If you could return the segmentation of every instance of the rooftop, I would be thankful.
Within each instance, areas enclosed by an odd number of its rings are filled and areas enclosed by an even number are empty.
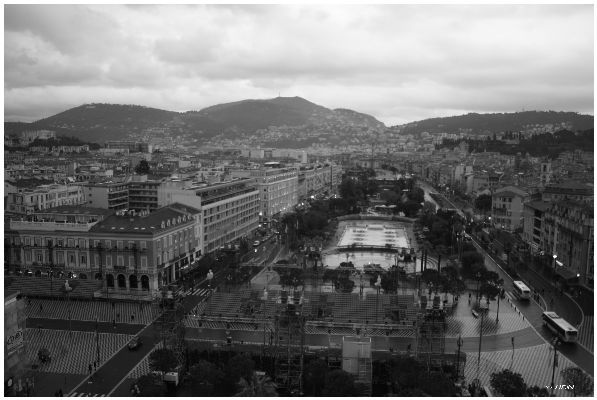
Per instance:
[[[42,214],[67,214],[71,215],[75,214],[86,215],[101,215],[108,216],[114,214],[114,211],[112,210],[101,208],[83,206],[69,205],[63,205],[46,209],[37,213]]]
[[[169,207],[163,207],[145,216],[121,216],[113,215],[105,219],[94,226],[90,231],[97,232],[110,233],[114,232],[127,233],[144,233],[149,234],[169,230],[173,227],[179,225],[183,225],[193,221],[192,217],[184,212],[173,209]]]

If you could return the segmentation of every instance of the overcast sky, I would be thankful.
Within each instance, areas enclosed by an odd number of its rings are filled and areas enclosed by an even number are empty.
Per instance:
[[[526,110],[561,110],[593,114],[594,82],[593,5],[473,5],[463,6],[411,5],[359,6],[335,5],[229,6],[6,5],[4,9],[5,120],[30,122],[85,103],[99,102],[142,105],[175,111],[197,110],[211,105],[251,98],[260,99],[297,95],[329,108],[348,108],[373,115],[388,126],[427,118],[475,112],[508,112]]]

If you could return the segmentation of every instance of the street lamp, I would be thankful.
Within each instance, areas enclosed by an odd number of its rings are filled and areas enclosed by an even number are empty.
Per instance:
[[[499,310],[500,298],[503,292],[503,288],[499,285],[498,284],[499,293],[498,291],[497,302],[497,306],[496,319],[496,323],[500,322],[499,321]]]
[[[459,337],[457,341],[458,350],[457,355],[456,375],[456,377],[457,381],[458,380],[460,376],[459,374],[460,368],[459,370],[460,364],[460,350],[463,343],[463,341],[461,337],[461,335],[459,335]]]
[[[477,303],[479,303],[480,297],[480,289],[479,284],[480,286],[481,273],[479,272],[478,271],[476,275],[477,281]]]
[[[556,259],[558,258],[557,254],[555,254],[551,257],[553,257],[553,269],[555,272],[556,266]]]
[[[551,389],[551,395],[552,397],[554,393],[554,389],[555,369],[557,365],[558,361],[557,352],[557,348],[561,343],[559,339],[555,337],[552,341],[552,344],[554,353],[554,357],[552,367]]]

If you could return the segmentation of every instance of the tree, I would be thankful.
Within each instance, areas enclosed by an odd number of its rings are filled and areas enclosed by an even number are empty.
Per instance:
[[[160,397],[165,395],[165,386],[162,379],[160,375],[151,374],[147,374],[142,376],[137,379],[135,383],[139,389],[140,393],[138,394],[144,397]]]
[[[561,371],[561,375],[565,382],[565,384],[571,388],[566,390],[572,391],[574,397],[579,396],[588,397],[593,395],[593,383],[591,378],[583,371],[577,367],[569,367]]]
[[[178,361],[173,351],[169,349],[157,349],[152,352],[149,357],[149,364],[150,368],[154,371],[169,372],[175,369],[178,365]]]
[[[550,397],[549,391],[544,387],[540,387],[536,385],[533,386],[529,387],[528,386],[526,396],[529,397]]]
[[[506,397],[518,397],[525,396],[527,391],[527,386],[521,374],[513,372],[507,368],[499,372],[495,372],[491,374],[490,381],[491,387]]]
[[[251,381],[254,373],[254,361],[247,357],[239,354],[240,355],[236,355],[229,359],[226,370],[226,375],[235,385],[239,382],[241,378],[244,378],[247,382]]]
[[[201,360],[190,368],[189,373],[194,391],[195,391],[202,396],[211,396],[216,395],[216,390],[221,384],[225,374],[213,364],[205,360]]]
[[[494,271],[485,270],[482,274],[480,288],[480,293],[488,298],[488,299],[493,300],[499,294],[501,290],[500,288],[503,284],[503,279],[500,278],[498,274]]]
[[[419,388],[430,396],[435,397],[451,397],[456,396],[457,392],[457,388],[454,384],[447,376],[440,372],[432,372],[430,375],[422,374],[419,384]]]
[[[315,359],[308,363],[305,368],[304,377],[305,381],[304,386],[305,396],[315,396],[320,397],[324,389],[326,382],[326,377],[328,372],[328,368],[327,364],[324,360],[320,359]]]
[[[474,205],[476,209],[484,213],[490,212],[492,203],[492,199],[491,195],[485,194],[483,194],[478,196],[475,200]]]
[[[139,161],[135,168],[135,173],[142,175],[148,174],[150,172],[150,168],[148,162],[144,159]]]
[[[353,375],[343,370],[336,369],[328,373],[326,377],[326,383],[322,395],[325,396],[352,397],[357,396]]]
[[[277,386],[269,376],[265,374],[258,375],[254,373],[251,380],[249,381],[241,377],[239,383],[240,389],[235,396],[240,397],[278,397]]]

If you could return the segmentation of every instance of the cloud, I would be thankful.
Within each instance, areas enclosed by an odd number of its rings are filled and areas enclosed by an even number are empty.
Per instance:
[[[202,5],[180,6],[158,5],[6,5],[5,10],[5,119],[34,120],[85,102],[123,102],[179,111],[202,108],[218,103],[249,98],[267,98],[281,95],[301,96],[329,108],[349,108],[372,114],[389,125],[456,112],[504,112],[525,109],[573,110],[593,114],[593,9],[591,5],[487,5],[483,6],[383,5]]]

